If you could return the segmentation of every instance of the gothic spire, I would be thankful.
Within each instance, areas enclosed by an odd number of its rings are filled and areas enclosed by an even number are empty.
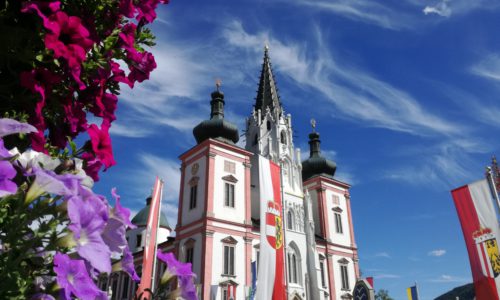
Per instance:
[[[262,67],[256,99],[255,106],[255,111],[260,109],[263,114],[266,112],[267,107],[269,107],[270,111],[278,110],[279,114],[281,111],[281,105],[273,73],[272,72],[272,65],[270,61],[269,54],[269,48],[266,44],[264,51],[264,57]]]

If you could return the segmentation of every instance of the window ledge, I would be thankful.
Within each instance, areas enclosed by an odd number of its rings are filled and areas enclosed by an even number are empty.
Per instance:
[[[225,274],[221,274],[222,277],[227,277],[234,278],[238,277],[235,275]]]

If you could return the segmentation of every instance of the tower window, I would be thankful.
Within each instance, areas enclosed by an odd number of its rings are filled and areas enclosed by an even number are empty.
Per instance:
[[[225,206],[230,207],[235,207],[234,198],[234,184],[228,183],[226,181],[225,186]]]
[[[124,274],[124,278],[122,284],[122,298],[128,298],[129,294],[129,288],[130,283],[129,280],[129,276],[128,274]]]
[[[336,232],[341,234],[343,233],[342,222],[341,214],[339,213],[334,213],[335,217],[335,224]]]
[[[235,246],[225,245],[224,248],[224,259],[223,263],[224,263],[223,267],[223,271],[224,275],[234,275],[234,254]]]
[[[289,210],[287,214],[287,229],[289,230],[293,230],[294,228],[294,218],[293,211],[291,210]]]
[[[257,145],[258,141],[258,134],[256,134],[254,138],[253,145]]]
[[[186,255],[185,262],[187,263],[189,263],[193,264],[194,252],[194,247],[192,246],[186,249]]]
[[[267,130],[270,131],[271,129],[271,122],[269,121],[267,121]]]
[[[142,243],[142,234],[138,234],[137,236],[136,234],[136,248],[141,247]]]
[[[284,130],[282,132],[281,130],[280,137],[281,143],[286,145],[287,143],[286,134]]]
[[[349,290],[349,282],[347,265],[342,265],[340,266],[342,286],[341,287],[342,290]]]
[[[189,208],[190,210],[196,208],[197,194],[197,185],[192,185],[190,189],[190,203]]]
[[[325,271],[324,268],[324,258],[320,256],[319,258],[320,264],[320,271],[322,287],[325,287],[326,289]]]

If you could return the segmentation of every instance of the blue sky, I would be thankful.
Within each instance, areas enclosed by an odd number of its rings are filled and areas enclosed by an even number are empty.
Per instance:
[[[387,289],[395,299],[405,299],[405,289],[417,281],[422,299],[431,299],[456,286],[472,281],[464,242],[449,190],[480,178],[493,153],[500,155],[500,34],[500,2],[483,0],[406,0],[377,2],[368,0],[303,0],[173,1],[161,8],[157,22],[152,28],[157,36],[157,46],[153,49],[158,65],[150,80],[131,90],[123,88],[117,115],[118,119],[111,129],[117,165],[101,175],[96,191],[106,195],[116,186],[125,204],[135,211],[139,210],[152,187],[155,175],[160,175],[166,182],[163,207],[172,226],[176,221],[180,165],[177,157],[195,144],[191,128],[209,116],[209,102],[216,78],[222,78],[222,89],[226,96],[226,118],[237,124],[242,134],[245,118],[250,114],[256,92],[264,45],[268,43],[279,91],[285,110],[292,115],[295,132],[295,146],[308,153],[307,135],[310,131],[309,119],[315,118],[322,140],[322,152],[337,162],[337,177],[352,184],[352,206],[355,232],[363,276],[375,276],[375,287]]]

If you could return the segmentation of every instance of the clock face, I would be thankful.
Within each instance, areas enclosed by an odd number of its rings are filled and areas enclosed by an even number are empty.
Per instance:
[[[199,164],[197,163],[193,164],[193,165],[191,169],[191,174],[194,175],[198,172],[199,168]]]

